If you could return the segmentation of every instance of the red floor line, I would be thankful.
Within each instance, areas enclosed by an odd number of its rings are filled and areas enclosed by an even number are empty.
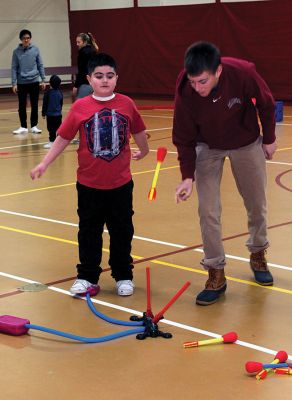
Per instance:
[[[286,187],[281,181],[282,176],[290,172],[292,172],[292,169],[288,169],[290,170],[287,170],[283,172],[277,176],[276,176],[275,180],[278,185],[282,188],[288,191],[292,192],[292,188]]]

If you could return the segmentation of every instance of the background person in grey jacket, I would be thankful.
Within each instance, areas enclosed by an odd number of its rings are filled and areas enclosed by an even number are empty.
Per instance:
[[[11,68],[12,72],[12,91],[16,94],[18,94],[20,127],[12,132],[15,134],[23,134],[28,133],[27,124],[27,114],[26,110],[27,106],[27,96],[29,95],[30,98],[31,110],[30,120],[32,133],[41,133],[41,130],[37,127],[38,119],[38,111],[39,89],[40,85],[43,90],[46,88],[45,79],[45,74],[42,60],[40,54],[39,49],[35,46],[31,44],[31,32],[25,29],[20,31],[19,36],[21,42],[17,48],[13,51]]]

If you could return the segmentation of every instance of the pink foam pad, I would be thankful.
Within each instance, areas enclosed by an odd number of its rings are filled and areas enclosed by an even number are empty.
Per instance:
[[[0,316],[0,332],[3,333],[16,336],[19,336],[27,333],[29,329],[24,325],[29,324],[31,324],[29,320],[13,316],[7,315],[4,315]]]

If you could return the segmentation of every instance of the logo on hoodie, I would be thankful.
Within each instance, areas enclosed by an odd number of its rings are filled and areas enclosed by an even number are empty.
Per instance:
[[[237,97],[230,99],[228,103],[228,108],[230,109],[236,104],[242,104],[241,100],[239,99],[241,98],[235,98]]]

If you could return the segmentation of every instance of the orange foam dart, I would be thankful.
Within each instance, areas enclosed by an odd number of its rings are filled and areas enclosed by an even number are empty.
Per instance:
[[[149,190],[148,199],[150,201],[155,200],[156,196],[156,188],[159,174],[161,165],[164,160],[167,153],[167,149],[163,147],[159,147],[157,150],[157,163],[153,179],[150,191]]]
[[[271,363],[272,364],[285,363],[288,358],[288,354],[284,351],[279,351],[276,355],[274,359]],[[268,369],[263,369],[256,375],[256,379],[258,380],[265,379],[268,373],[268,372],[272,370],[272,368],[266,368]]]
[[[221,343],[233,343],[238,339],[238,335],[234,332],[229,332],[229,333],[222,335],[222,337],[211,339],[204,340],[200,341],[189,342],[185,342],[183,345],[184,348],[198,347],[204,345],[214,344]]]

